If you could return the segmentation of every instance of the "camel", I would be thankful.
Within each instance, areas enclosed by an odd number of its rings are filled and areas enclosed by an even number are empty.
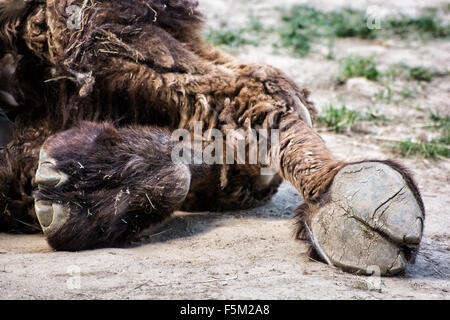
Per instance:
[[[349,272],[371,274],[374,265],[385,275],[393,275],[404,271],[408,263],[413,263],[421,242],[425,212],[420,193],[409,171],[395,161],[367,160],[353,163],[335,158],[313,127],[316,111],[308,90],[297,84],[283,72],[269,65],[242,62],[203,40],[201,33],[204,20],[195,0],[0,0],[0,184],[0,230],[8,232],[43,232],[50,246],[56,250],[74,251],[105,247],[125,246],[145,229],[168,219],[175,210],[194,211],[220,211],[250,208],[267,204],[283,180],[290,182],[298,191],[304,202],[296,209],[297,237],[311,243],[311,252],[323,261]],[[229,130],[251,130],[278,133],[278,143],[268,143],[267,152],[272,158],[273,174],[260,174],[268,163],[173,162],[173,152],[181,143],[171,135],[176,130],[182,129],[194,134],[198,123],[202,126],[201,133],[213,129],[224,134]],[[236,143],[224,138],[225,145]]]

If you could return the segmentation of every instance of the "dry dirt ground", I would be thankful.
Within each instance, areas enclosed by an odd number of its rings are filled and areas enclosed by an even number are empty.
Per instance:
[[[411,265],[403,276],[378,279],[349,274],[309,259],[306,254],[307,244],[293,239],[292,211],[301,201],[299,194],[286,182],[270,203],[264,207],[247,211],[224,213],[178,213],[163,226],[150,231],[130,248],[94,250],[74,253],[51,251],[42,235],[20,235],[0,234],[0,299],[450,299],[450,161],[444,158],[437,162],[419,157],[402,159],[384,147],[387,138],[416,137],[427,117],[424,109],[450,114],[450,77],[435,78],[420,94],[397,105],[379,102],[376,106],[378,110],[393,120],[383,125],[367,124],[366,133],[334,134],[323,129],[322,135],[331,149],[338,157],[348,159],[375,158],[396,158],[411,168],[422,192],[427,212],[423,242],[415,265]],[[300,59],[282,50],[275,54],[271,45],[241,47],[235,52],[242,60],[268,63],[280,68],[312,91],[312,97],[319,109],[331,103],[337,105],[341,103],[360,111],[366,110],[367,95],[373,93],[376,85],[365,80],[352,81],[338,88],[333,80],[338,74],[338,61],[325,59],[319,45],[305,58]],[[345,39],[335,41],[334,53],[337,59],[352,53],[367,56],[373,53],[379,67],[387,66],[401,61],[449,72],[450,62],[450,42],[446,40],[434,40],[423,42],[408,42],[396,41],[387,43],[365,40]],[[291,5],[301,1],[285,0],[271,1],[203,0],[201,7],[214,27],[224,22],[238,26],[247,19],[251,10],[265,22],[271,23],[278,19],[273,9],[274,5]],[[388,9],[413,14],[422,7],[447,5],[439,1],[410,1],[391,2]],[[347,6],[355,2],[347,0],[333,1],[320,0],[309,3],[323,10]],[[383,6],[384,1],[359,1],[356,6],[363,9],[372,4]]]

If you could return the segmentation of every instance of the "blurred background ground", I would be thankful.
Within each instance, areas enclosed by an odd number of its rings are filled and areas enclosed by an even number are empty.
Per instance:
[[[204,33],[208,39],[247,62],[261,62],[277,66],[313,93],[311,97],[319,112],[316,126],[334,155],[351,161],[365,158],[396,159],[411,169],[422,193],[427,213],[423,242],[415,265],[410,266],[403,276],[378,279],[349,274],[308,259],[306,243],[294,240],[292,211],[301,201],[299,195],[288,183],[284,183],[274,199],[265,207],[230,213],[179,213],[163,226],[149,231],[130,248],[93,250],[75,253],[52,252],[42,235],[20,235],[0,234],[0,299],[307,299],[450,299],[450,118],[450,4],[445,1],[398,1],[387,5],[385,1],[320,0],[316,1],[271,0],[202,0],[199,7],[208,19]]]

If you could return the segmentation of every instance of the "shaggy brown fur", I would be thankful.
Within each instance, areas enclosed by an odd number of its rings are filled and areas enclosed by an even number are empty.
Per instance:
[[[308,99],[309,91],[299,87],[281,71],[270,66],[258,64],[244,64],[205,43],[200,36],[203,18],[196,8],[196,1],[190,0],[76,0],[18,1],[0,0],[0,53],[3,57],[0,76],[0,92],[4,92],[1,106],[15,125],[13,139],[0,157],[0,227],[12,230],[24,225],[36,225],[32,204],[32,183],[37,164],[37,154],[45,139],[53,134],[76,127],[76,135],[88,135],[99,126],[79,123],[86,120],[96,122],[108,121],[113,124],[104,125],[115,146],[103,146],[108,137],[88,148],[99,148],[100,157],[92,160],[98,170],[118,169],[143,146],[151,149],[150,143],[164,158],[159,139],[166,139],[139,126],[155,125],[168,130],[183,128],[194,131],[194,121],[202,121],[204,130],[215,128],[222,130],[233,129],[280,129],[279,174],[267,185],[259,184],[259,166],[241,165],[201,166],[189,168],[192,173],[189,193],[182,204],[178,193],[167,195],[169,204],[158,217],[133,220],[129,231],[134,232],[159,219],[178,206],[186,210],[219,210],[251,207],[264,203],[274,194],[283,177],[295,186],[307,203],[312,203],[325,193],[335,175],[345,164],[332,156],[317,133],[309,125],[309,113],[314,118],[315,108]],[[79,187],[93,192],[82,210],[95,209],[96,196],[111,202],[114,193],[131,183],[125,179],[103,186],[98,178],[89,176],[88,185]],[[57,135],[59,142],[54,146],[49,142],[55,158],[65,163],[66,159],[89,157],[82,144],[66,147],[75,133]],[[80,28],[73,30],[66,25],[70,16],[65,10],[70,4],[83,8]],[[92,224],[97,238],[88,238],[97,245],[114,243],[112,232],[102,235],[104,222]],[[60,201],[72,199],[71,192],[41,191],[38,197]],[[167,194],[171,190],[170,186],[177,181],[175,169],[168,162],[167,172]],[[111,164],[102,156],[103,148],[117,148],[112,153],[127,153],[123,156],[114,156]],[[133,129],[154,137],[149,142],[137,141]],[[148,174],[141,172],[143,181],[161,173],[149,168]],[[135,192],[140,201],[145,202],[143,186]],[[116,218],[129,218],[130,213],[126,210]],[[82,241],[70,249],[87,247],[86,243]],[[110,212],[113,203],[102,203]],[[150,212],[147,204],[140,212]],[[84,201],[77,194],[74,201]],[[71,170],[61,163],[62,170]]]

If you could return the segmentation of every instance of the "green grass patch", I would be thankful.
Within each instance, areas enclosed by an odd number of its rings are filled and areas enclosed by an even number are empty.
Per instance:
[[[440,142],[440,139],[435,139],[430,142],[414,142],[409,139],[407,140],[394,142],[390,149],[395,152],[400,154],[405,157],[416,155],[421,155],[426,158],[437,160],[439,157],[443,157],[450,158],[450,149],[447,145]]]
[[[416,17],[411,17],[403,15],[399,16],[382,18],[380,21],[379,28],[372,27],[368,28],[368,18],[364,11],[347,8],[326,12],[319,10],[307,5],[296,5],[290,8],[280,8],[282,26],[279,29],[282,47],[291,47],[298,56],[302,57],[308,54],[311,49],[313,43],[320,39],[329,38],[338,38],[355,37],[368,39],[397,37],[404,38],[418,38],[422,39],[450,37],[450,25],[446,24],[439,16],[436,10],[426,10],[420,15]]]
[[[450,131],[450,117],[449,115],[441,116],[439,114],[435,113],[431,113],[430,116],[430,120],[433,122],[432,127],[436,129],[441,129],[445,131]]]
[[[224,29],[216,30],[212,29],[205,32],[205,36],[208,41],[216,45],[222,46],[226,46],[232,48],[237,48],[244,45],[252,45],[257,46],[259,42],[249,39],[246,35],[246,30],[244,29],[222,28]]]
[[[364,113],[360,119],[365,121],[369,121],[373,122],[377,124],[384,124],[390,121],[384,114],[376,113],[368,111],[369,112]]]
[[[348,56],[341,60],[340,67],[340,72],[338,78],[338,82],[343,82],[350,78],[357,77],[362,77],[366,78],[370,80],[377,81],[380,75],[380,73],[377,69],[375,61],[373,56],[368,57]]]
[[[342,133],[354,129],[362,121],[368,121],[373,122],[377,124],[383,124],[389,121],[389,120],[385,115],[368,111],[363,114],[358,111],[349,109],[348,109],[344,103],[340,108],[334,106],[330,104],[327,108],[323,109],[321,113],[317,117],[318,123],[332,130],[336,133]]]
[[[449,74],[445,72],[438,72],[422,66],[409,66],[404,63],[398,63],[393,65],[392,65],[386,70],[382,73],[382,77],[387,79],[396,80],[397,78],[401,78],[405,79],[409,81],[419,81],[430,82],[434,77],[441,76],[445,76]]]
[[[336,108],[330,105],[322,111],[317,117],[318,122],[333,130],[336,133],[341,133],[347,130],[352,128],[356,122],[362,118],[362,115],[358,111],[347,109],[346,105],[342,105],[341,108]]]
[[[367,28],[363,12],[348,8],[343,9],[338,11],[326,12],[321,11],[307,5],[297,5],[287,9],[280,9],[282,25],[279,31],[283,47],[292,47],[298,56],[304,56],[308,54],[311,48],[312,43],[318,38],[351,37],[373,38],[373,30]]]
[[[434,74],[428,69],[423,67],[422,67],[418,66],[420,67],[415,67],[409,68],[408,73],[408,77],[413,80],[422,81],[426,81],[428,82],[432,80]]]
[[[402,88],[400,92],[401,97],[404,99],[414,98],[416,95],[416,93],[412,90],[406,87],[404,88]]]
[[[441,131],[441,136],[437,139],[435,140],[439,143],[441,143],[446,145],[450,145],[450,117],[449,115],[441,116],[440,115],[435,113],[431,113],[430,116],[430,120],[432,121],[431,128],[436,129]]]
[[[450,115],[442,116],[431,112],[430,116],[431,124],[427,127],[439,130],[441,133],[439,137],[434,139],[429,142],[414,142],[410,139],[402,141],[398,141],[393,143],[391,150],[400,154],[405,157],[407,156],[420,155],[426,158],[437,160],[441,157],[450,158]]]
[[[296,55],[302,57],[307,55],[315,42],[322,40],[329,41],[335,38],[355,37],[368,39],[397,37],[404,38],[441,38],[450,36],[450,26],[444,23],[437,14],[437,10],[427,10],[417,17],[402,16],[390,17],[381,20],[380,28],[368,27],[367,18],[364,11],[347,8],[325,12],[306,5],[295,5],[289,8],[279,8],[281,23],[281,27],[267,29],[259,18],[251,12],[248,19],[247,25],[241,28],[231,28],[226,26],[217,30],[209,30],[205,32],[206,38],[214,44],[234,48],[244,45],[258,45],[258,41],[252,40],[256,37],[263,36],[276,32],[280,37],[280,43],[274,43],[275,47],[285,47],[292,48]],[[328,58],[333,57],[329,53]]]
[[[372,103],[381,102],[391,104],[391,103],[398,104],[403,102],[407,99],[416,97],[420,91],[425,89],[428,83],[437,77],[448,76],[450,72],[440,72],[421,66],[409,66],[404,63],[400,63],[389,66],[387,69],[383,70],[377,66],[373,55],[368,57],[363,57],[352,55],[340,59],[340,64],[339,73],[336,79],[337,83],[341,84],[345,83],[349,78],[362,77],[372,81],[378,82],[380,89],[370,99]],[[402,86],[392,86],[392,81],[403,80]]]
[[[403,15],[399,17],[392,17],[383,21],[383,28],[384,32],[380,32],[386,36],[395,35],[402,37],[400,38],[418,37],[423,39],[438,38],[444,38],[450,36],[450,25],[444,23],[438,15],[436,10],[428,9],[423,12],[420,16],[414,17]]]
[[[385,70],[379,72],[379,76],[377,80],[384,88],[379,91],[372,99],[372,101],[381,101],[387,103],[391,103],[398,104],[403,102],[407,99],[416,97],[419,93],[420,89],[424,90],[428,82],[430,82],[436,77],[444,76],[449,73],[440,72],[421,66],[409,66],[403,63],[399,63],[390,66]],[[403,80],[403,84],[401,88],[392,89],[391,87],[392,81],[396,81],[398,80]]]
[[[261,33],[267,31],[265,27],[259,18],[254,15],[253,10],[249,15],[248,20],[249,18],[249,26],[248,28],[249,30],[257,33]]]
[[[342,82],[350,78],[357,77],[364,77],[370,80],[376,81],[381,80],[385,81],[388,80],[395,80],[399,78],[402,78],[409,81],[417,81],[430,82],[435,77],[448,75],[448,73],[437,72],[422,66],[409,66],[403,63],[394,64],[384,71],[379,71],[377,67],[373,55],[369,57],[363,57],[351,55],[340,60],[340,73],[338,80]],[[405,92],[404,95],[407,95],[412,92]]]

